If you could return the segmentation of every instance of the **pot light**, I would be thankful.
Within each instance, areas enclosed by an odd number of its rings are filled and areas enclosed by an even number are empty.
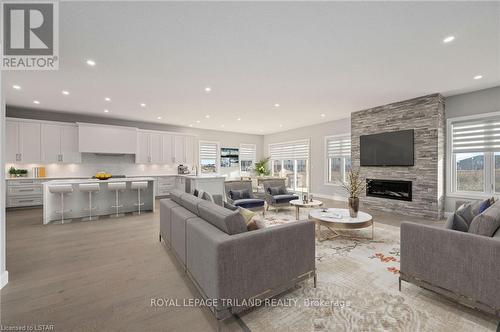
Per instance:
[[[478,80],[483,78],[483,76],[481,75],[477,75],[473,77],[474,80]]]
[[[18,90],[22,89],[21,88],[21,86],[17,85],[12,85],[12,88]]]
[[[110,97],[105,97],[104,100],[108,102],[112,100],[111,99]]]
[[[241,121],[241,118],[237,118],[237,121]]]
[[[69,95],[70,93],[68,91],[64,90],[62,92],[63,95]]]
[[[109,110],[108,109],[104,109],[104,113],[109,113]]]
[[[281,128],[284,126],[281,124],[278,126]]]
[[[200,123],[200,120],[196,120],[196,123]]]
[[[208,119],[210,118],[210,115],[206,114],[208,115],[205,115],[205,118]]]
[[[41,103],[37,100],[34,100],[33,103],[38,105],[39,104]]]
[[[280,104],[276,103],[277,104],[274,104],[275,109],[276,108],[280,107]]]
[[[95,67],[96,63],[94,60],[90,59],[88,59],[87,61],[86,59],[86,64],[93,67],[94,65]]]
[[[455,38],[455,36],[447,36],[447,37],[443,39],[444,44],[445,43],[449,43],[452,42]]]
[[[322,117],[325,117],[327,115],[323,113],[319,115]]]
[[[205,92],[209,93],[207,92],[211,92],[212,89],[210,88],[212,87],[205,87],[204,91],[205,89]]]
[[[221,127],[224,128],[226,126],[223,124],[221,124]]]
[[[189,127],[193,127],[193,124],[189,124]]]
[[[145,103],[141,103],[140,106],[144,108],[145,106],[146,108],[146,104]]]
[[[158,116],[157,119],[160,120],[163,118],[160,116]]]

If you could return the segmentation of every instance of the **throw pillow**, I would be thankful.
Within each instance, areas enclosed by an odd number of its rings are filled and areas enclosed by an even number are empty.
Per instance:
[[[194,196],[197,197],[198,197],[199,193],[197,189],[195,189],[193,193]]]
[[[204,200],[209,201],[215,204],[215,201],[213,197],[210,193],[206,192],[204,192],[201,198]]]
[[[445,225],[446,230],[447,229],[454,230],[463,232],[467,232],[469,228],[469,226],[465,220],[459,215],[455,212],[455,213],[449,216]]]
[[[287,191],[285,186],[280,186],[279,191],[279,195],[283,195],[287,194]]]
[[[500,226],[500,204],[496,203],[494,205],[487,209],[482,213],[476,216],[473,220],[469,228],[468,232],[474,234],[486,236],[490,237],[493,236]]]
[[[247,230],[250,231],[266,228],[266,225],[264,221],[259,219],[257,216],[254,216],[247,225]]]
[[[483,213],[487,209],[490,207],[490,199],[486,199],[488,200],[483,201],[480,206],[479,209],[479,213]]]
[[[273,196],[278,195],[280,195],[280,191],[281,193],[282,186],[279,186],[275,187],[269,187],[268,189],[268,193]]]
[[[248,225],[251,220],[255,215],[255,213],[254,212],[244,208],[239,207],[238,210],[240,214],[243,218],[248,228]]]
[[[250,198],[250,193],[248,189],[244,189],[240,190],[230,190],[230,198],[233,200],[245,199]]]
[[[472,209],[476,209],[476,203],[467,202],[463,204],[456,210],[455,214],[461,217],[465,222],[467,226],[467,230],[466,231],[465,229],[466,233],[474,217],[479,213],[477,213],[478,209],[478,205],[475,213]]]

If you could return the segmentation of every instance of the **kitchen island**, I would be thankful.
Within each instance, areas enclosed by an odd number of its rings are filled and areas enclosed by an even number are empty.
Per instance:
[[[47,181],[43,183],[43,224],[47,224],[53,221],[60,220],[61,200],[61,195],[50,193],[49,188],[52,185],[68,184],[73,187],[73,192],[64,195],[64,210],[67,210],[64,214],[65,219],[83,218],[88,216],[89,198],[88,193],[79,191],[79,185],[89,183],[99,183],[99,191],[92,194],[92,205],[96,209],[92,211],[92,215],[99,216],[111,215],[115,213],[115,191],[108,190],[108,184],[114,182],[126,182],[126,189],[119,193],[119,205],[124,205],[120,209],[121,213],[133,212],[137,211],[137,205],[138,199],[137,190],[131,190],[131,183],[134,182],[144,181],[148,183],[147,188],[141,191],[141,202],[145,204],[141,208],[141,212],[154,211],[155,205],[155,178],[151,177],[135,177],[131,178],[111,178],[107,180],[87,179],[67,179]]]

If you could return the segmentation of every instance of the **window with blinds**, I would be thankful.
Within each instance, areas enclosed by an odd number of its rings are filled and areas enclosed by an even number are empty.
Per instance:
[[[302,140],[298,141],[282,143],[269,144],[269,152],[271,160],[287,160],[308,159],[310,146],[309,145],[309,140]]]
[[[465,118],[453,120],[449,120],[448,129],[451,142],[448,142],[450,149],[448,174],[452,192],[459,193],[469,193],[474,196],[481,195],[495,195],[500,193],[500,115],[496,114],[493,116],[479,116],[476,118]]]
[[[344,135],[340,136],[329,136],[325,138],[326,168],[326,184],[338,184],[346,180],[346,175],[348,170],[351,166],[351,139],[350,135]]]
[[[200,141],[199,146],[199,151],[200,173],[216,173],[218,168],[219,150],[219,143],[217,142],[204,141]]]
[[[252,169],[251,168],[255,162],[256,158],[256,145],[254,144],[240,144],[240,170],[243,172],[248,172]]]

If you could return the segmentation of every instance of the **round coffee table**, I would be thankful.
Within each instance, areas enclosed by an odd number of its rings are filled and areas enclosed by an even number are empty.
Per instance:
[[[374,232],[373,219],[371,215],[359,210],[357,218],[351,218],[348,209],[332,208],[327,209],[315,209],[309,213],[309,218],[315,222],[317,226],[317,237],[318,241],[322,241],[340,236],[344,236],[356,239],[373,239]],[[345,234],[341,234],[336,231],[341,230],[352,230],[366,228],[371,227],[371,238],[363,238],[351,236],[346,236]],[[333,236],[321,237],[321,228],[322,226],[333,232]]]
[[[291,200],[289,203],[294,206],[295,206],[296,212],[296,220],[299,220],[299,216],[300,208],[302,207],[306,208],[319,207],[323,205],[323,202],[322,202],[318,200],[312,200],[314,201],[304,203],[302,199],[294,199],[296,200]]]

